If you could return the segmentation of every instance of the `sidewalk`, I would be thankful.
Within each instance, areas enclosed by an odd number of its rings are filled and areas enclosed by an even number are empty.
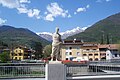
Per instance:
[[[21,78],[19,79],[0,79],[1,80],[45,80],[45,78]]]

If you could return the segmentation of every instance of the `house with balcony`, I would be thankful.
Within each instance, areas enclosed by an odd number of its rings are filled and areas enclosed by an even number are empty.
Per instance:
[[[119,48],[120,45],[118,44],[103,44],[99,45],[100,54],[103,56],[101,58],[105,60],[113,60],[120,59],[120,55]]]
[[[61,51],[60,52],[62,56],[62,60],[81,61],[83,60],[88,61],[96,61],[105,60],[120,59],[120,54],[118,50],[119,46],[119,44],[100,44],[92,42],[83,42],[79,40],[72,40],[74,41],[70,40],[72,41],[63,41],[63,43],[61,47]]]
[[[13,60],[18,60],[31,59],[33,56],[34,50],[30,49],[26,48],[28,47],[18,46],[20,47],[15,47],[14,49],[10,51],[10,59]]]
[[[63,41],[62,47],[61,48],[62,60],[72,60],[70,61],[77,59],[77,61],[85,60],[89,61],[87,60],[93,61],[97,60],[96,61],[100,60],[100,55],[98,45],[97,43],[92,43],[84,42],[75,40],[73,41]]]

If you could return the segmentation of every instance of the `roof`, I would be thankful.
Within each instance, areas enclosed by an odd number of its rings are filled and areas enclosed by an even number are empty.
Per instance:
[[[72,41],[68,40],[70,41],[63,41],[63,45],[82,45],[83,47],[90,46],[98,46],[98,43],[92,42],[83,42],[80,40],[72,40],[74,41],[70,40]]]
[[[118,49],[120,45],[118,44],[102,44],[97,46],[100,48],[104,48],[113,49]]]

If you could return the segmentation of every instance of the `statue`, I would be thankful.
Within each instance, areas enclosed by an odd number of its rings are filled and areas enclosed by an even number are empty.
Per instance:
[[[62,43],[61,36],[59,33],[59,29],[60,28],[56,27],[56,32],[53,34],[52,38],[53,37],[52,47],[51,60],[52,62],[55,57],[56,61],[60,60],[60,56],[61,58],[60,53],[60,48]]]

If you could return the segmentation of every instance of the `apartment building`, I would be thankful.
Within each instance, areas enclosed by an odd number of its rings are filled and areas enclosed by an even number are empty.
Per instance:
[[[20,47],[16,47],[12,50],[11,50],[10,54],[10,58],[14,60],[18,60],[29,59],[32,57],[33,50],[31,50],[25,47],[21,46]]]
[[[116,60],[114,59],[120,59],[120,54],[119,49],[120,45],[118,44],[102,44],[98,46],[99,48],[100,53],[101,57],[101,59],[106,60],[114,60],[112,59]]]
[[[71,61],[75,60],[79,61],[83,60],[92,61],[107,60],[118,59],[120,59],[120,54],[118,50],[118,44],[100,44],[96,43],[84,42],[76,40],[72,40],[74,41],[63,41],[63,43],[61,47],[61,51],[60,51],[62,56],[62,60],[73,60]]]
[[[61,48],[62,60],[71,60],[75,58],[80,57],[82,56],[82,52],[81,48],[82,44],[81,41],[74,41],[76,42],[72,41],[64,41],[62,47]]]
[[[97,43],[88,43],[75,40],[73,41],[63,41],[63,44],[61,48],[62,60],[71,60],[75,59],[82,60],[88,60],[92,61],[96,60],[100,60],[100,55],[98,45]]]

